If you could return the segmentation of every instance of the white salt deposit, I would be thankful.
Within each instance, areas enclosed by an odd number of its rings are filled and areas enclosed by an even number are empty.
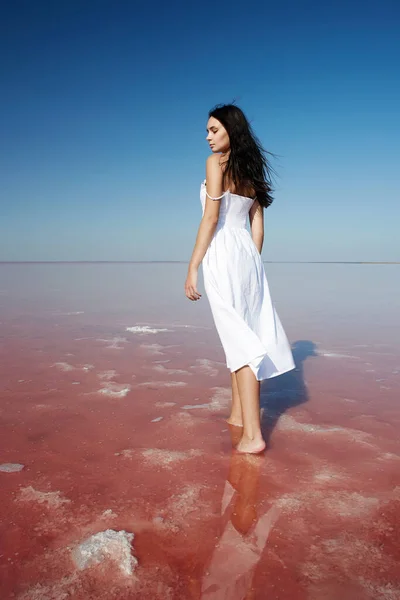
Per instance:
[[[386,452],[384,453],[383,453],[379,456],[378,457],[379,460],[394,460],[396,461],[400,460],[400,456],[396,454],[390,452]]]
[[[152,368],[154,369],[152,370],[168,375],[191,375],[190,371],[179,369],[172,369],[164,367],[162,364],[158,364]]]
[[[120,384],[113,382],[108,381],[104,383],[102,388],[97,392],[110,397],[121,398],[125,397],[129,392],[131,390],[131,386],[128,384]]]
[[[315,490],[295,493],[284,494],[276,500],[276,505],[282,510],[288,512],[297,512],[300,510],[306,510],[318,508],[323,511],[332,518],[338,515],[344,517],[353,519],[360,518],[365,518],[371,514],[379,505],[379,498],[364,496],[355,492],[349,492],[329,490]]]
[[[199,418],[195,419],[192,412],[184,411],[183,411],[176,413],[174,416],[174,424],[183,427],[181,428],[187,429],[192,427],[197,426]]]
[[[196,364],[190,367],[194,372],[210,376],[216,376],[218,373],[218,369],[215,365],[218,363],[214,363],[208,359],[196,359]]]
[[[181,492],[170,497],[167,507],[166,514],[173,523],[178,523],[182,526],[187,526],[188,524],[186,520],[188,517],[199,518],[203,519],[205,515],[213,513],[213,508],[208,500],[202,498],[202,494],[204,486],[200,484],[186,484],[181,491]]]
[[[125,449],[120,452],[115,453],[116,456],[122,456],[125,458],[132,458],[134,455],[135,451],[132,449]]]
[[[3,472],[9,473],[13,472],[17,472],[21,471],[24,467],[24,465],[16,463],[2,463],[4,464],[0,464],[0,471]]]
[[[143,382],[139,384],[136,385],[139,387],[183,387],[187,385],[187,383],[186,382],[176,381],[168,381],[170,382],[162,381],[151,381],[149,382]]]
[[[157,516],[153,518],[153,523],[158,524],[162,524],[164,522],[164,518],[161,516]]]
[[[280,430],[289,430],[307,433],[322,434],[334,434],[334,436],[341,435],[359,443],[365,444],[372,447],[372,444],[368,441],[373,439],[372,435],[360,430],[336,426],[331,427],[299,422],[292,417],[284,413],[280,418],[277,424],[277,428]]]
[[[145,334],[154,334],[162,332],[168,332],[172,330],[165,328],[151,328],[148,326],[134,326],[132,327],[126,327],[126,331],[142,335]]]
[[[119,345],[119,344],[128,342],[127,338],[117,336],[110,339],[98,338],[97,337],[96,341],[107,342],[107,344],[106,348],[117,349],[123,349],[123,346]]]
[[[107,344],[106,348],[115,349],[123,349],[123,346],[120,344],[127,343],[127,338],[123,337],[115,337],[110,340],[111,344]]]
[[[314,475],[314,482],[324,485],[331,483],[338,484],[336,483],[340,480],[346,479],[346,475],[336,470],[331,467],[324,467],[318,472]]]
[[[108,529],[91,536],[74,549],[72,553],[73,560],[78,569],[82,570],[94,564],[98,564],[104,561],[113,561],[124,575],[128,576],[132,574],[138,563],[137,559],[130,553],[132,549],[131,545],[134,535],[123,530],[119,531]]]
[[[66,362],[57,362],[52,365],[65,372],[75,370],[80,370],[87,371],[91,370],[95,367],[94,366],[90,364],[86,364],[81,367],[75,367],[72,365]]]
[[[207,404],[186,405],[182,406],[181,408],[185,410],[197,409],[206,408],[210,408],[211,404],[209,403],[205,403]]]
[[[226,409],[230,401],[231,397],[231,388],[213,387],[214,392],[213,396],[211,400],[210,407],[211,410],[215,410]]]
[[[334,512],[344,517],[357,518],[367,517],[372,512],[379,506],[379,499],[375,497],[366,497],[355,492],[351,493],[342,492],[338,492],[327,496],[324,500],[323,505],[327,512]]]
[[[57,362],[52,365],[52,366],[56,366],[59,369],[63,371],[70,371],[75,370],[75,367],[65,362]]]
[[[107,518],[113,518],[117,517],[116,513],[113,512],[112,509],[107,509],[102,513],[101,518],[109,519]]]
[[[35,489],[31,486],[20,488],[20,494],[18,498],[19,501],[32,501],[36,502],[40,504],[45,504],[49,507],[60,508],[63,504],[72,502],[68,499],[62,497],[62,493],[60,491],[50,492],[43,492]]]
[[[154,448],[150,448],[142,451],[142,455],[146,460],[147,462],[151,463],[156,466],[162,466],[170,468],[176,463],[183,461],[202,455],[202,451],[193,449],[185,452],[181,451],[176,451],[166,450]]]
[[[110,380],[116,377],[118,373],[117,374],[116,370],[106,370],[108,371],[104,371],[97,374],[97,377],[100,379],[109,381]]]
[[[54,582],[48,585],[39,583],[29,588],[24,592],[17,596],[17,600],[67,600],[71,598],[70,589],[75,587],[77,580],[77,572],[75,571],[72,575],[63,577],[61,580]]]
[[[328,351],[324,350],[318,350],[318,355],[321,356],[333,358],[344,358],[355,359],[359,359],[359,357],[351,355],[333,352]]]
[[[150,421],[153,423],[161,421],[163,419],[162,415],[161,417],[158,417]]]
[[[162,351],[164,347],[159,344],[156,343],[152,344],[141,344],[141,346],[140,347],[144,349],[148,352],[153,355],[161,355],[165,354]]]

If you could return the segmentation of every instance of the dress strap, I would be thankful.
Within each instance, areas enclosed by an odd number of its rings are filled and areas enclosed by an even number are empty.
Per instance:
[[[225,191],[221,196],[217,197],[213,197],[208,194],[205,190],[206,196],[212,200],[219,200],[223,198],[226,193]]]
[[[228,191],[223,192],[223,193],[221,196],[217,197],[213,197],[208,194],[206,188],[206,179],[204,179],[203,183],[202,181],[202,186],[204,186],[204,190],[206,194],[206,196],[212,200],[218,200],[222,199],[227,192]]]

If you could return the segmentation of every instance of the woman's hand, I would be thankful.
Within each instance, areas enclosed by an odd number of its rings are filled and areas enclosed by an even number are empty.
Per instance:
[[[197,280],[198,274],[197,269],[190,269],[188,273],[185,283],[185,293],[188,299],[195,301],[201,298],[201,294],[197,291]]]

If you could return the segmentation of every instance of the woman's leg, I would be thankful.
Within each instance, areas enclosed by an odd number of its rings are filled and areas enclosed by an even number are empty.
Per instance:
[[[241,427],[243,426],[242,408],[240,398],[237,382],[236,372],[231,373],[232,395],[232,401],[231,414],[227,421],[229,424]]]
[[[254,453],[262,451],[265,447],[265,442],[262,436],[260,421],[260,383],[257,379],[249,366],[246,366],[236,371],[236,378],[241,404],[243,419],[243,434],[240,442],[236,449],[240,452],[245,452]]]

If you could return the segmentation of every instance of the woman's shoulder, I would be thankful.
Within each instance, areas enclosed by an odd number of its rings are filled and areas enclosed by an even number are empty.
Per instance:
[[[220,155],[216,154],[212,154],[207,157],[206,162],[206,173],[210,174],[213,176],[221,177],[223,175],[223,171],[220,160]]]
[[[220,160],[220,156],[218,154],[212,153],[207,157],[206,164],[213,164],[215,163],[219,165]]]

